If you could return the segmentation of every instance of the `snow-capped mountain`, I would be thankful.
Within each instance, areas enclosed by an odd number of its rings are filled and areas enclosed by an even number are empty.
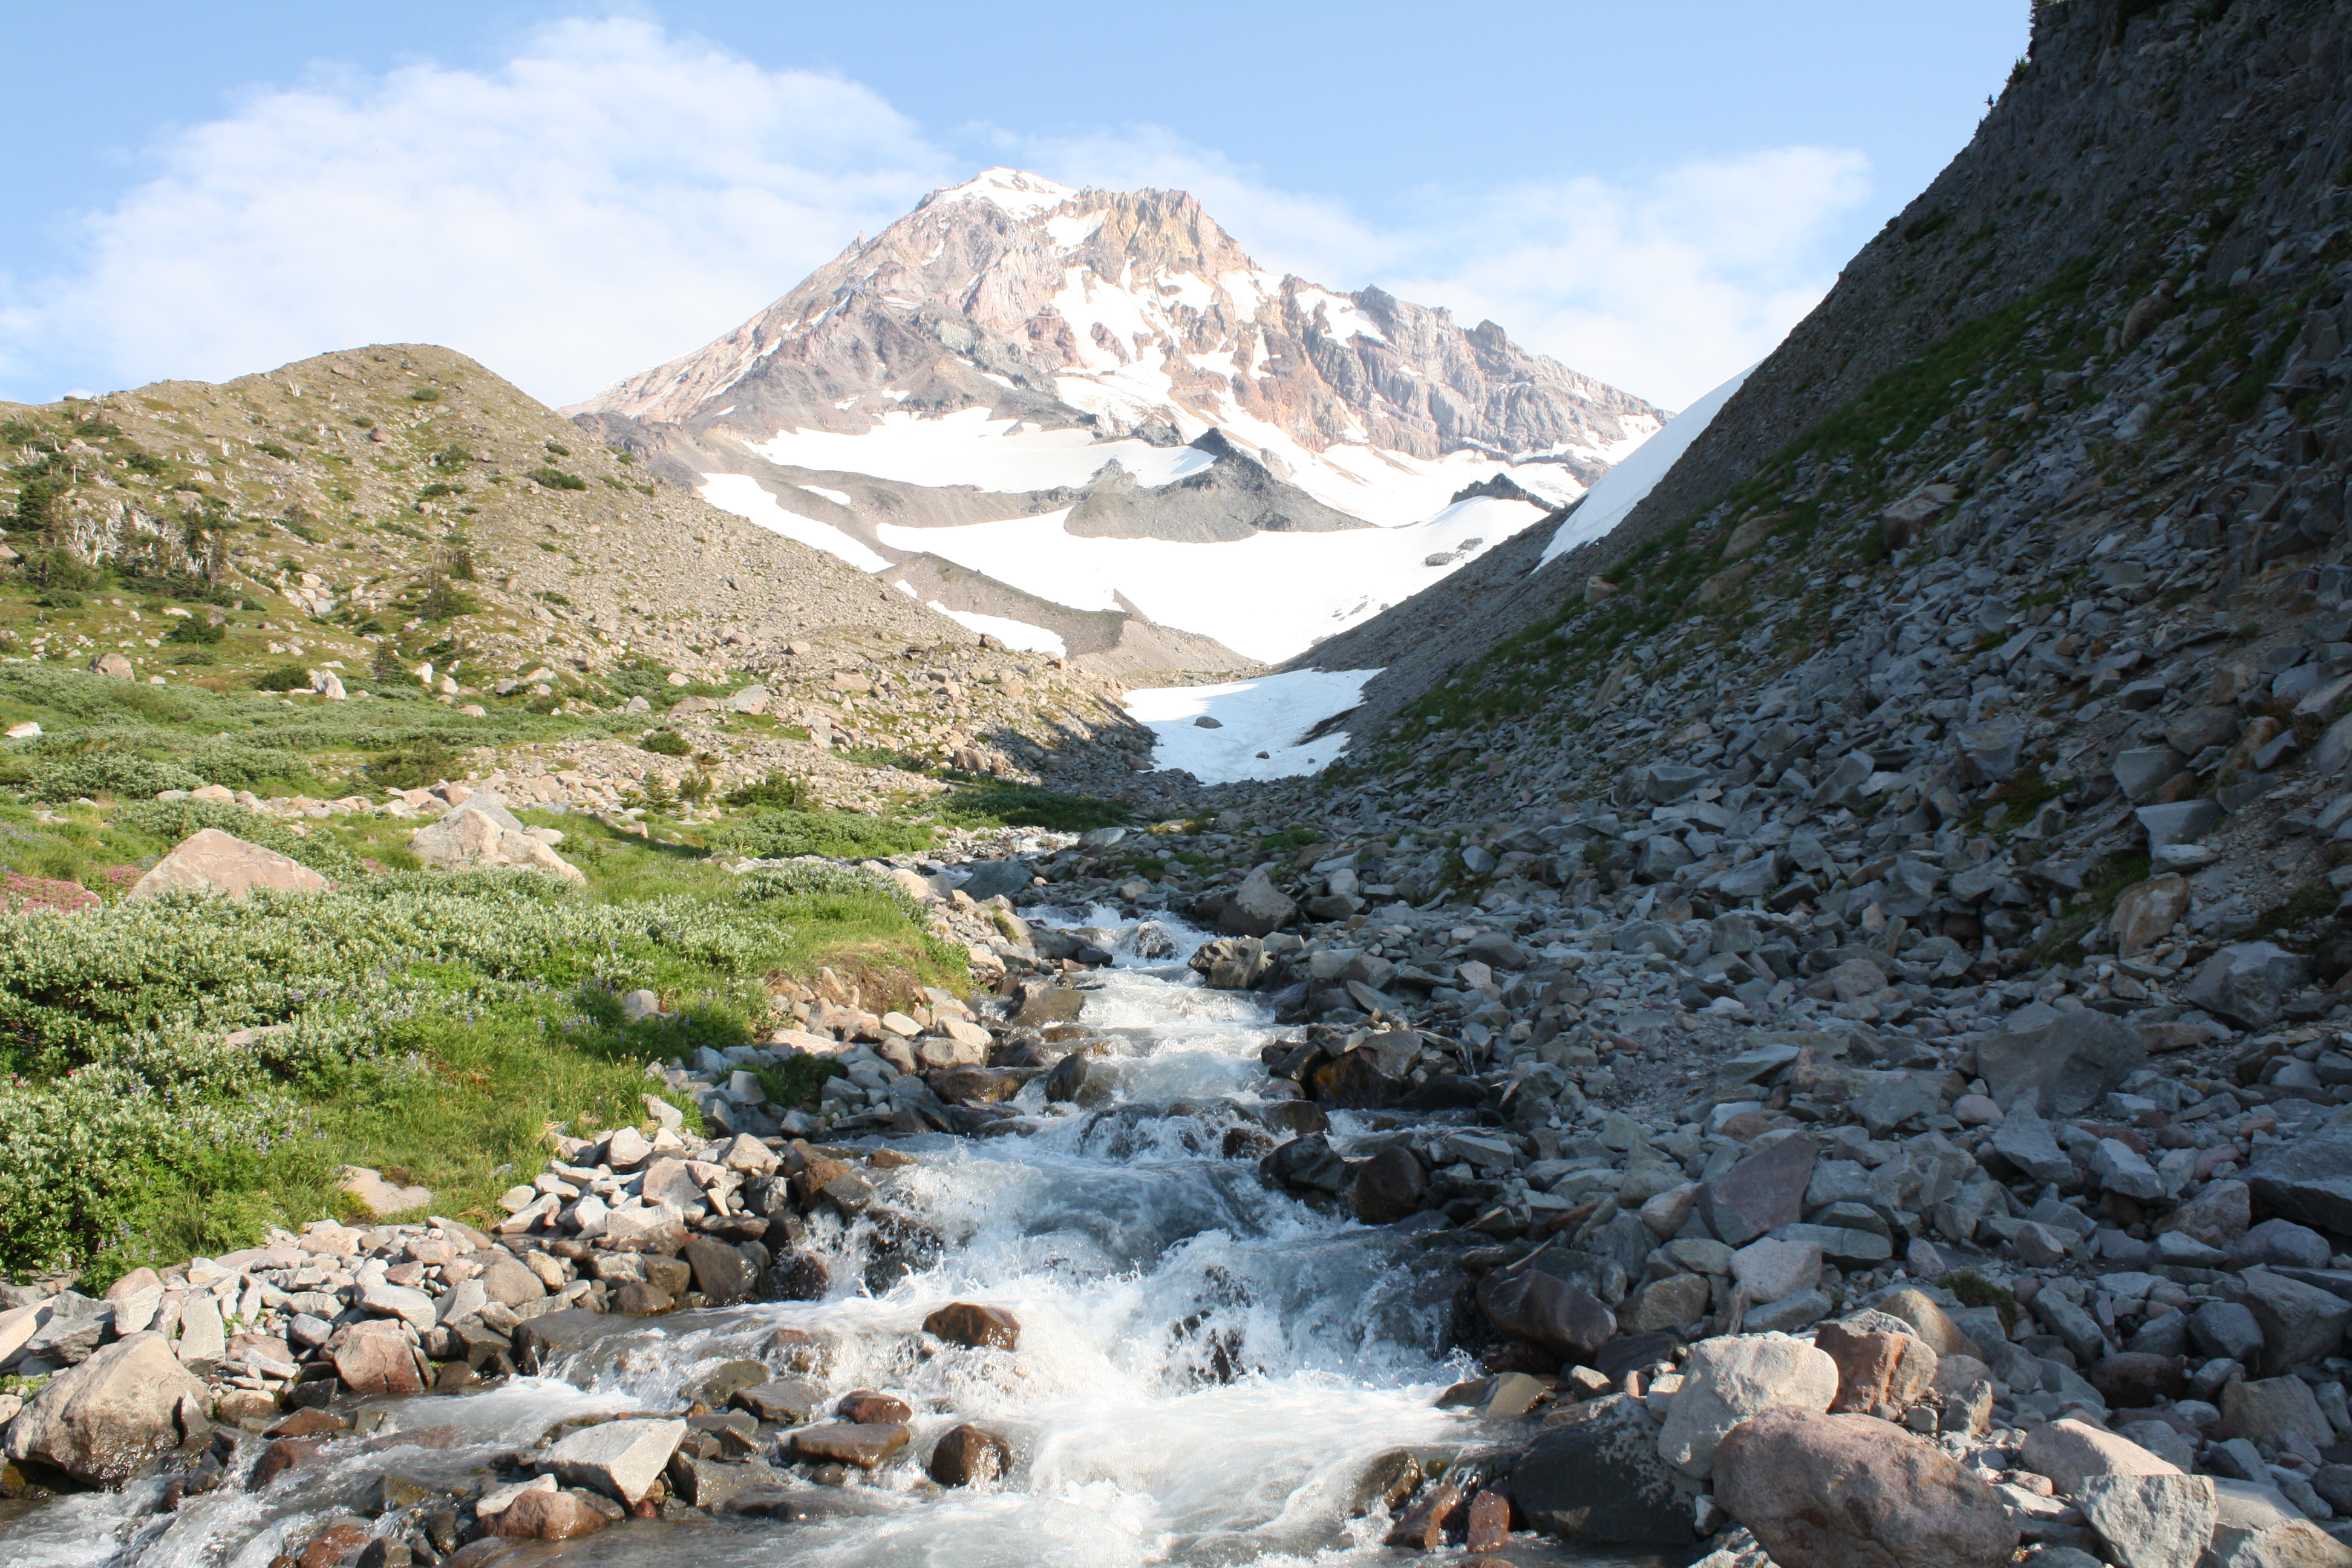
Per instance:
[[[1471,328],[1371,288],[1347,295],[1259,268],[1187,193],[1076,191],[1018,170],[997,169],[932,196],[877,237],[861,239],[766,310],[706,347],[621,383],[569,412],[606,437],[633,446],[719,506],[850,559],[967,621],[1118,668],[1213,668],[1230,661],[1206,637],[1251,660],[1282,659],[1397,601],[1570,500],[1661,425],[1663,411],[1517,345],[1492,321]]]

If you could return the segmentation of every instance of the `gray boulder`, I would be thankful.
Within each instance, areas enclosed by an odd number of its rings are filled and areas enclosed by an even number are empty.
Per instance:
[[[514,868],[539,871],[574,883],[584,883],[584,874],[557,855],[552,847],[523,828],[500,798],[491,794],[472,796],[436,822],[412,835],[410,848],[423,864],[441,870],[457,871]]]
[[[2278,1020],[2285,995],[2307,984],[2310,974],[2308,961],[2266,942],[2233,943],[2214,953],[2197,972],[2181,996],[2187,1004],[2250,1028],[2265,1027]]]
[[[154,1455],[175,1447],[206,1427],[208,1396],[205,1384],[182,1366],[163,1335],[143,1331],[103,1347],[79,1366],[51,1377],[7,1428],[6,1451],[13,1460],[38,1460],[92,1485],[116,1485],[127,1479]]]
[[[2247,1172],[2246,1180],[2253,1199],[2270,1214],[2337,1235],[2352,1234],[2352,1123],[2336,1123],[2276,1145],[2263,1153]]]
[[[1297,906],[1272,882],[1267,865],[1253,868],[1224,903],[1216,921],[1220,935],[1265,937],[1297,919]]]
[[[2011,1110],[2021,1105],[2043,1116],[2074,1116],[2089,1110],[2147,1064],[2147,1047],[2137,1031],[2107,1015],[2087,1011],[2063,1014],[2037,1028],[1993,1036],[1978,1045],[1978,1068],[1996,1103]]]
[[[1034,867],[1026,859],[1004,858],[976,863],[960,889],[975,901],[982,901],[997,896],[1009,896],[1028,888],[1034,874]]]
[[[1692,1510],[1676,1487],[1676,1476],[1657,1452],[1656,1427],[1639,1402],[1621,1394],[1572,1405],[1522,1456],[1511,1476],[1515,1501],[1531,1527],[1572,1542],[1606,1544],[1686,1545],[1692,1538]]]

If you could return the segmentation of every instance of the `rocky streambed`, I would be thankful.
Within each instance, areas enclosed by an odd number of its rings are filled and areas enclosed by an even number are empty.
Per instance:
[[[0,1317],[7,1365],[49,1378],[13,1418],[3,1551],[10,1562],[392,1565],[539,1559],[1004,1563],[1352,1562],[1433,1550],[1514,1563],[1705,1559],[1710,1568],[1874,1563],[2349,1563],[2345,1331],[2352,1312],[2341,1095],[2236,1065],[2331,1061],[2332,1037],[2173,1048],[2053,988],[2012,999],[1746,912],[1411,910],[1303,911],[1262,869],[1183,919],[1135,885],[986,864],[894,875],[1002,972],[996,994],[876,1014],[829,977],[765,1047],[654,1069],[721,1134],[706,1141],[659,1115],[593,1143],[566,1139],[496,1227],[316,1226],[252,1252],[121,1282],[103,1303],[51,1293]],[[1777,937],[1811,996],[1777,1029],[1677,996],[1679,968],[1706,942],[1757,953]],[[747,1068],[808,1052],[842,1061],[817,1114],[764,1107]],[[1395,1001],[1407,966],[1439,981],[1422,1006]]]

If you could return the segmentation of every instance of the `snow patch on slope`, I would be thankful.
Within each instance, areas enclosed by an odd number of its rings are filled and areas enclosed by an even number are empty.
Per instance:
[[[936,529],[880,524],[877,537],[892,549],[929,552],[1045,600],[1082,610],[1137,609],[1153,622],[1207,636],[1252,658],[1278,663],[1395,604],[1458,568],[1465,560],[1549,515],[1527,502],[1475,498],[1446,507],[1424,522],[1404,527],[1300,533],[1264,532],[1242,540],[1204,543],[1072,536],[1063,529],[1066,512]]]
[[[1205,784],[1270,779],[1318,773],[1345,751],[1350,737],[1342,730],[1306,742],[1303,737],[1326,721],[1359,706],[1364,686],[1380,673],[1378,669],[1337,671],[1299,670],[1217,685],[1130,690],[1125,711],[1155,732],[1154,766],[1189,771]],[[1195,721],[1204,715],[1217,721],[1217,728],[1202,728]]]
[[[863,571],[878,572],[892,565],[888,560],[847,533],[830,525],[786,510],[778,500],[747,475],[705,474],[698,493],[709,503],[770,531],[835,555]]]
[[[927,606],[977,633],[994,636],[1010,648],[1062,656],[1068,652],[1064,639],[1051,630],[1011,618],[953,609],[934,600]]]
[[[1559,526],[1535,570],[1583,543],[1609,533],[1652,491],[1757,367],[1750,366],[1702,397],[1625,456],[1594,483],[1580,504]]]

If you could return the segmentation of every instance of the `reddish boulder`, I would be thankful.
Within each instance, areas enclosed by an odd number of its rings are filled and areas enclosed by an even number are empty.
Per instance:
[[[943,1486],[964,1486],[984,1484],[1000,1479],[1012,1468],[1013,1458],[1009,1446],[1000,1436],[966,1423],[951,1429],[937,1443],[927,1467],[931,1479]]]
[[[1016,1317],[1003,1309],[959,1301],[934,1311],[924,1320],[923,1331],[949,1342],[971,1348],[1015,1349],[1021,1330]]]
[[[562,1490],[525,1491],[495,1517],[488,1528],[493,1534],[509,1539],[568,1540],[599,1531],[608,1523],[604,1514],[573,1492]]]
[[[1914,1404],[1934,1381],[1938,1361],[1936,1352],[1916,1335],[1895,1331],[1861,1331],[1837,1321],[1821,1325],[1814,1333],[1814,1344],[1838,1364],[1839,1390],[1828,1409],[1832,1413],[1869,1413],[1882,1404],[1902,1408]]]
[[[1765,1411],[1735,1426],[1716,1450],[1713,1478],[1715,1497],[1729,1514],[1748,1529],[1780,1568],[2007,1568],[2018,1546],[2021,1532],[1994,1490],[1937,1447],[1885,1422],[1857,1415],[1831,1415],[1785,1407]]]
[[[333,1353],[336,1374],[348,1392],[356,1394],[404,1394],[421,1393],[425,1385],[414,1352],[401,1323],[391,1320],[377,1320],[352,1325],[341,1347]]]

